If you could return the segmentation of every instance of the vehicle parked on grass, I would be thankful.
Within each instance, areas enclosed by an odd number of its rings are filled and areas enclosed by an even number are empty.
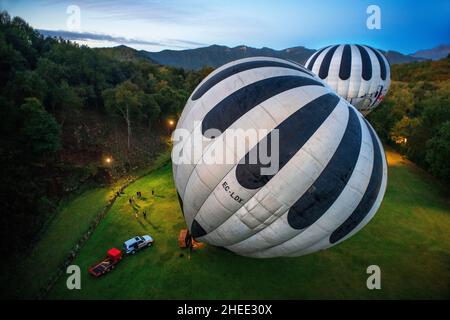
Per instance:
[[[113,248],[109,250],[108,249],[106,258],[100,262],[92,266],[88,269],[89,273],[96,277],[99,277],[110,271],[114,269],[116,264],[120,262],[122,258],[122,251],[118,249],[114,248]]]
[[[149,247],[153,244],[154,240],[153,239],[150,235],[144,235],[142,236],[136,236],[124,242],[124,252],[127,254],[134,254],[138,251],[144,248]]]

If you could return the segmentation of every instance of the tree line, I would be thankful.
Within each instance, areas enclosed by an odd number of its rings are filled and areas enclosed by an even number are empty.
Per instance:
[[[391,86],[385,100],[377,109],[368,116],[369,121],[373,124],[383,142],[390,145],[417,164],[445,183],[450,182],[450,55],[448,57],[438,61],[417,62],[393,65],[391,70],[392,80]]]

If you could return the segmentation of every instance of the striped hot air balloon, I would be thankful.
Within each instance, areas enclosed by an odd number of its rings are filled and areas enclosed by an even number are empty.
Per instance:
[[[372,111],[382,101],[388,90],[390,85],[390,67],[389,63],[382,53],[375,49],[368,46],[344,44],[346,45],[339,45],[329,46],[319,50],[310,57],[304,65],[316,74],[341,96],[355,106],[359,111],[365,115]]]
[[[384,150],[374,130],[354,107],[334,93],[323,81],[302,66],[281,59],[258,57],[234,61],[219,68],[202,81],[188,100],[175,130],[172,154],[174,180],[185,220],[193,236],[200,241],[226,248],[240,255],[256,257],[299,256],[332,246],[351,236],[369,222],[379,207],[386,189],[387,171]],[[268,133],[255,141],[243,139],[239,145],[231,144],[229,138],[239,132],[244,133],[262,129]],[[270,161],[248,161],[253,151],[269,145],[270,155],[279,154]],[[223,150],[235,156],[234,161],[211,163],[210,158],[213,150]],[[275,163],[277,171],[268,173],[261,170]],[[184,131],[185,138],[180,140],[175,136]],[[191,161],[179,161],[184,155]],[[271,145],[275,139],[279,145]]]

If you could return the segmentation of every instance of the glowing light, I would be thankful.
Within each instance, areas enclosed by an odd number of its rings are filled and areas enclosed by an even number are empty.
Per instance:
[[[401,136],[396,136],[395,138],[394,136],[394,141],[398,144],[406,144],[408,140],[407,137]]]

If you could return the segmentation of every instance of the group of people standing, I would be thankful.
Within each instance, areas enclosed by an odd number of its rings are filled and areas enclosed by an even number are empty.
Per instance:
[[[130,206],[134,207],[135,200],[134,195],[129,198],[129,202]],[[137,191],[136,193],[136,197],[137,199],[141,199],[142,197],[142,193],[141,191]],[[145,220],[146,218],[147,220],[147,211],[143,209],[142,214]],[[135,215],[136,219],[138,218],[139,214],[139,210],[136,209],[135,211]],[[154,190],[152,190],[152,195],[155,195]]]

